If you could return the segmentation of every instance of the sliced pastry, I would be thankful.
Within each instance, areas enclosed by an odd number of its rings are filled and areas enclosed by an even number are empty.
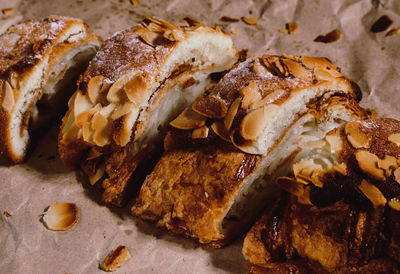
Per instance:
[[[328,59],[293,56],[275,56],[266,55],[249,59],[236,65],[220,80],[218,84],[196,101],[171,122],[172,128],[164,140],[165,152],[151,174],[146,178],[132,211],[134,215],[157,222],[159,226],[165,227],[173,232],[196,238],[201,242],[216,247],[224,245],[249,226],[264,207],[266,203],[276,191],[274,180],[288,172],[285,163],[291,160],[303,150],[307,150],[306,144],[318,145],[318,141],[329,131],[350,120],[361,120],[369,117],[369,113],[356,104],[361,95],[356,85],[348,79]]]
[[[76,88],[76,80],[86,67],[89,61],[94,55],[101,43],[100,38],[88,30],[88,26],[80,19],[56,16],[50,16],[43,19],[33,20],[28,20],[10,27],[5,33],[0,36],[0,150],[3,155],[14,163],[18,163],[24,161],[30,145],[31,135],[46,126],[52,118],[66,109],[68,99]]]
[[[291,194],[282,196],[261,218],[248,233],[244,242],[243,253],[247,260],[272,272],[285,268],[297,269],[301,272],[314,273],[399,273],[400,252],[400,120],[383,118],[349,122],[333,130],[319,140],[319,149],[314,149],[305,154],[300,153],[287,165],[291,167],[288,175],[277,180],[278,185]]]
[[[142,24],[117,33],[105,41],[78,83],[79,88],[69,102],[69,109],[64,118],[59,138],[59,150],[61,158],[68,167],[80,166],[87,175],[92,186],[97,183],[104,189],[103,200],[108,204],[122,206],[133,183],[127,183],[136,169],[142,174],[147,167],[138,168],[139,163],[148,162],[161,146],[168,123],[201,94],[217,75],[213,74],[229,69],[237,60],[238,54],[229,35],[222,32],[219,28],[213,29],[190,18],[184,20],[185,25],[181,27],[165,21],[146,17]],[[141,176],[135,174],[133,181]]]

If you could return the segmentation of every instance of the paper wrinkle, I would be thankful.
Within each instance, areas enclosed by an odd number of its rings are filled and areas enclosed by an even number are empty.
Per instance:
[[[154,224],[145,222],[130,216],[129,206],[122,210],[111,210],[99,203],[99,196],[81,185],[82,175],[66,168],[57,156],[57,140],[59,125],[55,125],[39,143],[26,163],[10,167],[4,159],[0,159],[0,263],[0,273],[105,273],[98,268],[107,255],[120,244],[125,245],[133,256],[115,273],[244,273],[246,263],[241,254],[243,237],[224,249],[215,250],[157,228]],[[147,15],[169,20],[179,24],[184,17],[189,16],[213,26],[218,25],[229,34],[235,29],[239,33],[232,36],[237,49],[249,48],[249,57],[258,54],[278,54],[283,53],[326,57],[342,69],[343,73],[359,85],[363,93],[362,106],[376,109],[380,116],[400,118],[398,103],[400,99],[400,35],[385,37],[386,32],[372,33],[368,29],[382,15],[387,14],[394,22],[388,30],[400,26],[400,1],[329,0],[245,1],[222,0],[190,1],[175,0],[167,1],[143,1],[135,7],[127,1],[112,0],[64,1],[58,0],[16,1],[0,0],[1,8],[14,7],[15,11],[11,16],[0,15],[0,32],[5,31],[7,27],[23,18],[40,18],[51,14],[80,17],[97,33],[105,39],[115,32],[136,25]],[[53,202],[74,202],[79,208],[79,221],[70,230],[58,232],[47,230],[40,220],[41,213]],[[331,31],[338,27],[342,33],[340,40],[330,44],[312,42],[317,36]],[[299,27],[294,36],[280,33],[287,22],[296,22]],[[259,25],[249,26],[239,19],[243,16],[259,19]],[[224,16],[238,18],[238,22],[223,22],[218,19]],[[5,217],[4,211],[8,212],[13,216]]]

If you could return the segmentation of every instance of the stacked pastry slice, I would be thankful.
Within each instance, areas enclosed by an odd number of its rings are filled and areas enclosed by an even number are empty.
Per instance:
[[[212,81],[213,73],[220,72],[228,69],[236,62],[238,55],[230,37],[218,29],[213,29],[189,18],[184,19],[185,26],[181,27],[165,21],[148,18],[140,25],[117,33],[104,42],[102,47],[91,62],[83,76],[79,81],[79,89],[69,101],[69,110],[64,118],[59,140],[59,150],[61,158],[67,166],[74,167],[80,165],[87,175],[91,184],[99,183],[104,190],[103,198],[106,203],[120,206],[124,203],[127,192],[132,184],[128,184],[128,180],[141,162],[145,161],[154,154],[157,148],[161,146],[166,127],[170,121],[196,98]]]
[[[288,166],[292,166],[289,176],[278,179],[277,184],[292,194],[282,196],[248,233],[244,243],[243,254],[251,263],[265,267],[273,273],[281,271],[324,273],[324,272],[347,273],[398,273],[400,255],[400,121],[386,118],[350,122],[330,132],[318,141],[318,147],[306,154],[299,153]],[[252,268],[256,274],[257,268]]]
[[[31,138],[30,134],[45,126],[54,115],[61,114],[66,102],[75,89],[76,81],[80,73],[82,73],[102,42],[94,33],[88,31],[87,25],[79,19],[55,16],[50,16],[40,20],[29,20],[10,27],[5,33],[0,36],[0,152],[14,163],[22,162],[25,158]]]
[[[217,247],[224,245],[249,226],[275,192],[274,182],[276,178],[287,173],[289,168],[284,164],[291,161],[300,153],[307,150],[306,145],[318,146],[318,141],[329,131],[347,121],[365,119],[370,115],[356,104],[361,95],[356,86],[348,79],[327,59],[291,56],[273,56],[265,55],[247,60],[234,66],[219,82],[214,88],[195,101],[193,105],[180,114],[171,124],[174,128],[168,133],[164,144],[166,151],[150,175],[146,178],[135,205],[132,209],[133,214],[142,218],[156,221],[158,225],[177,233],[196,238],[201,242]]]

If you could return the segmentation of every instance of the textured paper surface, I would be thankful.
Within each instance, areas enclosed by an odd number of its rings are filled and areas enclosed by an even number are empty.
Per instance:
[[[110,251],[120,244],[126,245],[133,257],[115,273],[245,273],[245,262],[241,255],[242,239],[223,249],[215,250],[155,228],[152,224],[141,221],[129,215],[129,206],[121,210],[109,209],[100,205],[98,197],[82,186],[79,174],[64,167],[57,155],[56,141],[59,128],[55,125],[34,150],[32,155],[25,164],[10,166],[0,157],[0,273],[102,273],[98,266]],[[400,80],[400,35],[385,37],[385,32],[374,34],[369,31],[370,27],[381,15],[386,14],[394,21],[393,27],[400,27],[400,2],[371,0],[325,1],[320,0],[310,1],[232,1],[226,0],[204,1],[144,1],[136,6],[115,0],[95,0],[73,1],[60,0],[44,1],[12,1],[0,0],[0,9],[12,7],[16,10],[12,15],[0,15],[0,32],[5,31],[9,25],[23,19],[40,17],[52,14],[82,17],[103,39],[117,31],[139,23],[145,15],[152,15],[178,23],[184,16],[191,16],[212,26],[219,24],[226,32],[239,31],[233,37],[236,48],[249,48],[249,55],[268,53],[285,53],[327,57],[340,67],[344,73],[359,84],[363,92],[362,105],[376,109],[381,116],[399,118]],[[70,231],[56,232],[47,230],[40,221],[40,217],[47,205],[56,202],[75,202],[80,209],[78,222]],[[337,42],[326,44],[313,42],[314,38],[337,28],[341,30],[342,36]],[[242,21],[230,23],[218,21],[222,15],[236,18],[252,16],[260,21],[256,26],[247,25]],[[293,36],[278,32],[290,21],[298,22],[299,29]],[[4,210],[13,216],[7,217]]]

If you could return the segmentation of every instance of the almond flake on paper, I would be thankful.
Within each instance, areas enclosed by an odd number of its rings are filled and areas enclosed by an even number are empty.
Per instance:
[[[108,272],[112,272],[116,270],[120,267],[128,260],[132,257],[131,256],[128,250],[125,246],[121,245],[120,245],[110,253],[108,255],[105,260],[101,266],[101,269]]]
[[[293,34],[297,31],[298,27],[298,24],[295,22],[289,22],[285,24],[285,29],[280,29],[279,32],[286,34]]]
[[[234,18],[227,16],[222,16],[219,20],[223,22],[239,22],[240,20],[236,18]]]
[[[330,32],[325,34],[326,35],[321,35],[317,36],[314,40],[314,42],[331,43],[336,41],[340,39],[341,35],[341,34],[340,30],[336,29]]]
[[[246,24],[251,25],[257,25],[259,24],[259,20],[258,20],[253,17],[247,17],[243,16],[242,19]]]
[[[391,29],[391,30],[387,32],[385,36],[388,37],[388,36],[392,36],[396,35],[400,33],[400,28],[395,28]]]
[[[3,16],[4,15],[10,15],[14,13],[15,12],[14,8],[6,8],[2,9]]]

